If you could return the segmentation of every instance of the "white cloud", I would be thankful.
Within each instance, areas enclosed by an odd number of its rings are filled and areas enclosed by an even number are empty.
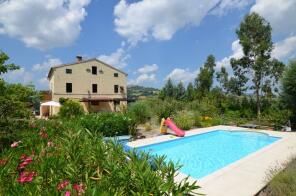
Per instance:
[[[167,75],[166,80],[170,78],[172,80],[177,82],[181,81],[185,83],[192,81],[197,75],[198,71],[191,71],[187,68],[188,69],[175,68],[172,72]]]
[[[97,58],[100,60],[105,62],[118,68],[123,68],[127,66],[127,61],[130,57],[130,55],[128,54],[126,54],[125,50],[122,48],[118,48],[117,50],[109,55],[101,55]]]
[[[265,18],[271,25],[273,29],[275,34],[281,34],[289,36],[296,33],[296,1],[294,0],[257,0],[255,4],[251,7],[251,12],[256,12]]]
[[[156,64],[151,64],[153,65],[145,65],[137,70],[139,72],[137,73],[144,74],[151,73],[155,73],[159,68]]]
[[[13,83],[17,83],[28,84],[33,83],[37,88],[38,89],[43,89],[48,88],[48,82],[47,75],[50,68],[50,67],[62,64],[61,60],[57,58],[49,58],[51,59],[47,59],[42,63],[37,64],[33,65],[31,69],[27,70],[26,68],[22,67],[18,70],[15,70],[4,74],[3,78],[8,82]],[[50,57],[50,56],[51,55],[47,56]]]
[[[47,77],[44,77],[38,80],[38,81],[40,85],[45,86],[49,86],[49,82]]]
[[[151,83],[153,83],[157,81],[156,76],[156,74],[142,74],[140,75],[136,78],[137,79],[131,80],[127,83],[130,85],[141,85]]]
[[[127,39],[133,45],[140,41],[145,41],[152,37],[158,40],[170,40],[175,33],[186,26],[195,26],[199,25],[203,18],[213,9],[220,6],[221,11],[228,9],[240,7],[245,5],[244,0],[186,0],[186,2],[179,0],[142,0],[128,4],[125,0],[120,0],[120,2],[116,5],[114,10],[115,20],[114,20],[116,32]]]
[[[159,68],[158,65],[154,64],[150,65],[145,65],[137,70],[134,74],[139,74],[137,78],[129,81],[128,83],[131,85],[141,85],[145,84],[154,83],[157,81],[156,76],[156,72],[157,72]]]
[[[282,59],[284,58],[288,58],[294,55],[295,55],[296,49],[296,36],[291,36],[281,41],[276,43],[275,46],[274,51],[273,49],[272,56],[275,58]]]
[[[49,82],[47,78],[47,75],[50,68],[55,66],[63,64],[62,63],[62,61],[60,59],[56,58],[48,58],[48,59],[43,62],[44,63],[39,63],[32,66],[32,72],[34,72],[35,78],[36,78],[34,82],[40,88],[48,88],[49,84]],[[48,57],[51,57],[49,54]],[[41,79],[40,77],[41,74]],[[37,79],[38,78],[40,79]]]
[[[33,65],[32,70],[33,71],[35,72],[40,71],[44,71],[48,72],[50,68],[51,67],[62,64],[62,61],[60,59],[56,58],[51,58],[49,59],[44,62],[40,64],[40,63]]]
[[[255,1],[253,0],[222,0],[224,1],[220,1],[220,3],[215,7],[217,8],[213,9],[211,13],[215,15],[222,15],[226,13],[228,11],[232,9],[239,9],[243,8],[248,5]]]
[[[9,72],[3,75],[4,80],[10,83],[17,83],[28,84],[32,82],[33,82],[33,78],[34,78],[32,73],[28,71],[27,72],[25,68],[20,68],[20,69]]]
[[[79,35],[81,28],[80,24],[84,19],[87,14],[85,8],[90,2],[90,0],[49,0],[45,1],[41,0],[11,0],[0,3],[0,34],[5,34],[11,37],[16,38],[25,43],[27,47],[32,47],[44,50],[56,47],[66,46],[72,43]]]
[[[230,68],[230,62],[231,58],[241,58],[243,55],[243,51],[242,47],[239,42],[239,40],[234,40],[236,41],[233,41],[231,46],[232,52],[231,56],[225,57],[221,60],[216,62],[216,70],[220,71],[221,67]]]

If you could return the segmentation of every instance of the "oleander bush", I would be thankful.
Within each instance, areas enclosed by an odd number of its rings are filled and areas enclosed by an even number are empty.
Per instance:
[[[17,139],[17,137],[28,129],[31,125],[31,121],[28,119],[7,119],[5,120],[0,118],[0,152],[9,147],[11,142]]]
[[[137,153],[133,151],[125,152],[121,145],[111,142],[103,142],[100,132],[92,132],[80,126],[79,122],[75,123],[71,121],[66,122],[61,120],[56,119],[45,121],[37,121],[36,124],[21,135],[12,143],[10,148],[3,151],[0,155],[0,195],[111,195],[184,195],[193,194],[193,191],[199,188],[195,183],[189,183],[186,178],[182,183],[173,182],[177,172],[180,167],[175,165],[171,162],[166,162],[164,157],[153,157],[144,153]]]

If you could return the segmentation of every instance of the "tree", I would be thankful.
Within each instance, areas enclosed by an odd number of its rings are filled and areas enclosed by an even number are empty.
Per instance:
[[[10,60],[9,59],[8,55],[1,51],[0,52],[0,75],[9,72],[7,71],[12,71],[18,69],[19,69],[19,67],[12,63],[11,64],[7,64],[6,61]]]
[[[192,82],[190,82],[187,87],[185,96],[188,101],[192,101],[194,98],[194,88]]]
[[[39,97],[38,91],[37,93],[34,88],[21,85],[22,84],[10,84],[6,83],[2,80],[3,81],[0,80],[1,91],[0,92],[0,118],[1,120],[5,120],[9,118],[27,118],[30,116],[31,112],[30,108],[27,106],[36,104],[34,99],[38,99]]]
[[[230,78],[227,84],[227,91],[232,94],[235,95],[240,96],[244,94],[244,93],[247,89],[246,85],[245,87],[245,82],[239,77],[234,76]]]
[[[244,94],[244,93],[248,88],[246,85],[249,80],[247,76],[246,77],[247,71],[247,70],[237,64],[235,59],[231,59],[230,61],[232,69],[233,69],[233,75],[230,79],[228,85],[228,89],[230,93],[240,96]]]
[[[221,71],[216,73],[216,78],[220,85],[220,88],[225,91],[227,91],[228,79],[228,72],[227,72],[225,67],[222,66],[221,69]]]
[[[212,86],[213,82],[214,72],[215,72],[214,67],[216,66],[215,62],[215,58],[213,55],[209,55],[203,67],[200,68],[200,71],[196,79],[195,80],[195,86],[197,91],[203,96],[209,92]]]
[[[31,114],[30,108],[28,108],[28,105],[34,105],[36,100],[39,95],[32,86],[24,86],[20,84],[10,84],[6,83],[3,79],[0,79],[0,127],[5,127],[1,123],[4,123],[8,121],[8,119],[17,118],[28,118]],[[19,68],[13,64],[7,64],[6,62],[9,58],[7,54],[0,52],[0,75]]]
[[[174,97],[175,95],[175,87],[170,78],[169,77],[165,85],[161,91],[160,93],[160,97],[163,98],[170,97]]]
[[[249,78],[251,79],[252,83],[251,90],[255,90],[254,91],[256,97],[257,115],[259,118],[261,113],[260,98],[263,84],[268,80],[274,80],[276,83],[283,70],[284,64],[274,59],[271,61],[271,52],[273,48],[273,44],[271,36],[271,32],[272,30],[270,24],[266,20],[256,13],[251,13],[244,18],[236,32],[240,43],[243,49],[243,57],[236,59],[231,59],[231,64],[233,68],[235,74],[240,76],[244,76],[243,82]]]
[[[186,97],[185,96],[186,91],[182,81],[180,81],[177,86],[176,89],[176,99],[178,100],[182,100]]]
[[[296,127],[296,73],[296,60],[292,60],[294,61],[290,61],[287,67],[284,72],[283,77],[281,81],[282,86],[282,90],[281,99],[285,105],[286,108],[291,110],[292,112],[292,119],[291,117],[292,124],[292,128],[295,129]]]

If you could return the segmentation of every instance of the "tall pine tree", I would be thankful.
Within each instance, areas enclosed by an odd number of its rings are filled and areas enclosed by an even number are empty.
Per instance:
[[[195,94],[194,90],[194,86],[193,86],[192,82],[190,82],[187,87],[186,92],[186,100],[190,101],[194,100]]]
[[[234,70],[234,74],[238,74],[246,78],[250,78],[252,82],[251,90],[253,88],[256,99],[257,111],[257,116],[260,117],[261,111],[261,97],[262,88],[266,82],[270,80],[276,82],[283,71],[284,65],[275,59],[271,60],[271,53],[273,48],[273,44],[271,34],[272,30],[270,24],[266,20],[256,13],[251,13],[244,18],[236,32],[240,43],[243,49],[243,57],[236,59],[231,59],[231,64]]]
[[[178,100],[182,100],[186,97],[185,96],[186,91],[182,81],[180,81],[177,86],[176,89],[176,99]]]
[[[175,87],[171,79],[169,77],[168,80],[167,80],[165,85],[162,89],[159,96],[162,100],[163,99],[169,97],[175,97]]]
[[[197,93],[201,95],[202,96],[206,95],[210,90],[212,86],[214,77],[214,71],[215,73],[214,67],[216,66],[215,62],[215,58],[213,55],[209,55],[203,67],[200,68],[200,71],[195,80],[195,87],[197,91]]]

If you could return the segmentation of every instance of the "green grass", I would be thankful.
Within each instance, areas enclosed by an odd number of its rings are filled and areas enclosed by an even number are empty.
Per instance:
[[[293,158],[286,166],[284,170],[281,171],[273,177],[265,189],[263,190],[261,194],[258,195],[262,196],[266,195],[271,196],[295,196],[296,194],[296,158]]]

